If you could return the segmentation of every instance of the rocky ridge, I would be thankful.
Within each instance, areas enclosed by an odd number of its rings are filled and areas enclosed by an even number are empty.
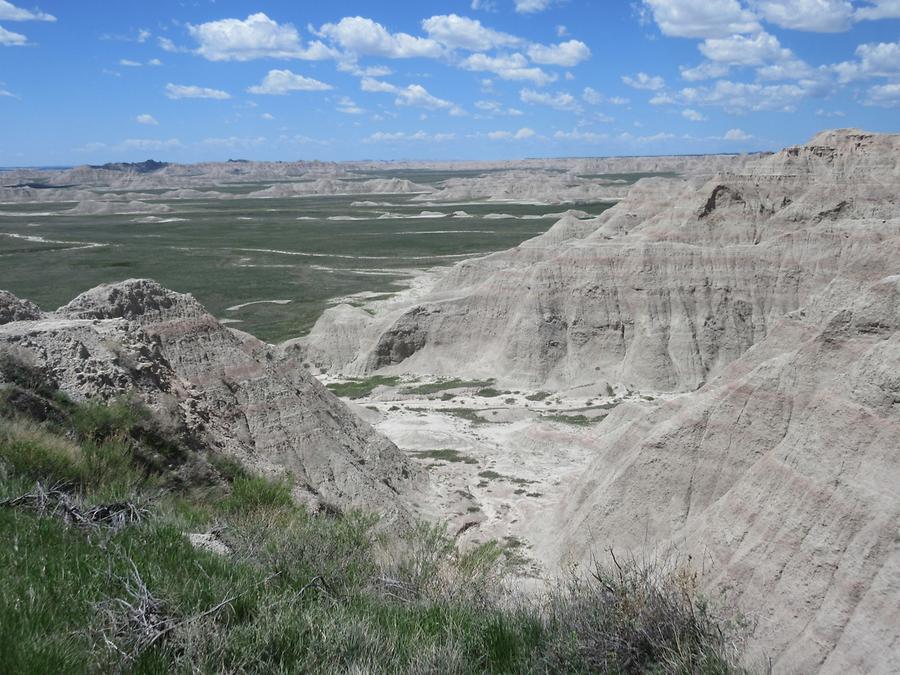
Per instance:
[[[124,394],[135,395],[154,410],[177,419],[194,439],[214,451],[235,457],[269,475],[288,473],[294,481],[296,496],[316,508],[368,508],[383,512],[388,519],[405,518],[409,512],[403,497],[421,477],[396,447],[358,418],[312,376],[297,359],[279,352],[247,334],[224,327],[190,295],[172,292],[151,281],[138,279],[98,287],[83,294],[55,312],[44,314],[32,304],[4,292],[0,298],[0,353],[37,369],[71,398],[109,400]]]

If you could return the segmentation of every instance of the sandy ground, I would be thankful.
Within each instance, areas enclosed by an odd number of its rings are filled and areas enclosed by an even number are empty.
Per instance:
[[[498,391],[479,386],[464,386],[423,394],[403,393],[411,388],[442,382],[438,380],[412,379],[389,386],[379,386],[365,397],[346,401],[362,416],[429,472],[429,486],[414,505],[427,520],[446,522],[463,547],[494,540],[506,548],[527,575],[538,576],[553,571],[556,506],[568,497],[575,476],[587,466],[609,409],[624,401],[646,401],[651,396],[622,390],[611,394],[591,387],[550,394],[534,391]],[[325,384],[345,381],[322,375]]]

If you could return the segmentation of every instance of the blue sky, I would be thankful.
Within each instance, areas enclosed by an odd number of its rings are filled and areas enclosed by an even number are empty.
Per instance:
[[[877,131],[897,131],[900,118],[900,0],[456,0],[404,2],[274,0],[267,2],[220,0],[110,2],[106,0],[0,0],[0,166],[63,165],[152,158],[174,161],[248,159],[492,159],[528,157],[727,152],[777,148],[805,140],[824,127],[855,126]]]

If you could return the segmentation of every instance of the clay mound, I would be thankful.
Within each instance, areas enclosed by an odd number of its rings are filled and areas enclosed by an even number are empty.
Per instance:
[[[172,211],[171,207],[163,204],[149,204],[139,201],[119,202],[90,200],[92,201],[81,201],[77,206],[62,212],[66,214],[79,215],[120,215],[150,213],[167,213]]]
[[[365,508],[382,512],[388,521],[408,518],[404,496],[422,476],[392,443],[356,416],[309,373],[296,356],[285,354],[247,334],[225,328],[190,295],[175,293],[150,280],[136,279],[95,288],[81,295],[55,313],[33,321],[13,321],[0,327],[0,349],[42,370],[65,393],[75,399],[111,399],[124,394],[136,395],[152,408],[176,416],[196,441],[212,450],[233,456],[267,474],[290,473],[297,497],[316,507]]]
[[[43,317],[44,313],[37,305],[27,300],[23,300],[6,291],[0,290],[0,325],[16,321],[28,321],[37,320]]]

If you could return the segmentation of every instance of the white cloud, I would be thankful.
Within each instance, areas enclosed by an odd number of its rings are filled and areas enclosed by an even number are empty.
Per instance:
[[[349,97],[343,96],[338,99],[338,104],[337,111],[345,114],[358,115],[364,114],[366,111],[360,107]]]
[[[686,88],[681,90],[680,97],[687,104],[707,105],[721,107],[728,112],[739,113],[751,111],[771,110],[792,111],[798,102],[808,95],[808,89],[796,84],[766,85],[719,80],[711,87]]]
[[[602,103],[604,99],[601,93],[590,87],[585,87],[582,93],[582,99],[589,104],[594,105],[598,105]]]
[[[724,136],[724,140],[737,141],[745,141],[750,140],[754,137],[749,134],[738,128],[733,128],[726,132]]]
[[[144,29],[140,29],[136,38],[134,39],[139,43],[143,43],[147,41],[152,35],[151,31]]]
[[[395,93],[400,90],[395,85],[369,77],[364,77],[360,83],[362,91],[368,92],[385,93]]]
[[[753,13],[743,8],[737,0],[644,0],[644,5],[649,8],[655,21],[663,34],[671,36],[696,38],[723,37],[737,33],[753,33],[761,28]]]
[[[537,67],[530,67],[526,58],[520,52],[509,55],[492,57],[481,53],[471,55],[461,62],[461,67],[467,70],[492,72],[501,78],[507,80],[519,81],[524,80],[533,82],[536,86],[542,86],[557,80],[556,75],[549,74]]]
[[[587,131],[575,130],[568,132],[560,130],[554,133],[554,139],[564,141],[576,141],[586,143],[598,143],[609,140],[608,134]]]
[[[147,65],[152,66],[162,66],[163,64],[161,60],[157,58],[153,58],[147,62]]]
[[[889,107],[900,107],[900,83],[893,83],[875,86],[869,89],[865,104],[870,106]]]
[[[639,72],[635,77],[624,76],[620,79],[627,85],[633,88],[642,90],[657,91],[665,88],[665,82],[663,78],[659,76],[651,76],[643,72]]]
[[[655,95],[648,101],[652,105],[665,105],[677,103],[674,97],[667,93],[663,92]]]
[[[452,114],[457,115],[465,114],[460,107],[449,101],[434,96],[427,91],[422,85],[416,84],[412,84],[403,89],[398,90],[395,104],[399,106],[404,106],[417,107],[434,110],[439,109],[448,109]]]
[[[568,93],[564,92],[558,92],[554,94],[534,91],[529,89],[521,89],[520,94],[521,100],[526,103],[544,105],[560,110],[569,111],[579,111],[581,107],[575,97]]]
[[[297,74],[285,69],[286,70],[270,70],[260,84],[250,87],[246,90],[251,94],[282,95],[295,91],[323,91],[332,89],[332,86],[323,82]]]
[[[688,81],[696,81],[719,78],[727,75],[730,69],[728,65],[723,63],[719,63],[706,62],[692,68],[680,66],[681,77]]]
[[[734,35],[727,38],[713,38],[707,39],[699,46],[699,50],[711,61],[730,65],[747,66],[756,66],[764,63],[786,61],[794,58],[791,50],[782,47],[777,38],[765,32],[761,32],[751,38],[740,35]]]
[[[683,110],[681,114],[685,118],[691,121],[699,122],[709,119],[701,113],[693,109],[688,108]]]
[[[388,143],[405,142],[446,142],[456,139],[456,134],[452,133],[442,133],[430,134],[423,131],[420,131],[412,134],[401,132],[376,132],[372,134],[363,141],[366,143],[380,143],[384,142]]]
[[[821,117],[833,117],[842,118],[846,116],[846,113],[839,111],[827,111],[821,108],[815,111],[816,116]]]
[[[527,51],[529,57],[534,63],[569,67],[575,66],[591,57],[591,51],[585,43],[577,40],[571,40],[554,45],[535,44],[530,46]]]
[[[135,121],[141,124],[147,125],[154,126],[158,125],[158,121],[151,115],[146,113],[136,116]]]
[[[471,51],[486,51],[503,47],[519,45],[523,40],[510,34],[499,32],[484,26],[477,20],[451,14],[449,15],[439,15],[423,20],[422,27],[430,38],[450,49],[461,49]]]
[[[0,20],[17,21],[42,21],[53,22],[57,20],[54,16],[36,9],[30,11],[16,6],[6,0],[0,0]]]
[[[534,137],[536,133],[532,128],[524,127],[515,132],[505,131],[494,131],[487,134],[488,138],[492,140],[526,140]]]
[[[853,5],[847,0],[755,0],[752,5],[766,21],[787,29],[815,32],[839,32],[848,30],[852,24],[854,12]]]
[[[200,87],[193,85],[177,85],[170,83],[165,88],[166,96],[171,99],[198,98],[223,100],[231,98],[230,94],[224,91],[211,88]]]
[[[900,75],[900,42],[893,43],[867,43],[859,45],[855,51],[859,61],[838,63],[832,67],[837,74],[840,81],[845,83],[872,77],[892,77]]]
[[[337,57],[336,52],[317,41],[304,48],[297,30],[290,24],[279,24],[261,12],[247,16],[246,20],[226,19],[195,25],[188,24],[188,31],[200,44],[195,52],[211,61],[245,61],[262,58],[318,60]]]
[[[337,24],[329,23],[324,25],[319,29],[318,34],[332,39],[344,49],[354,55],[364,55],[391,58],[411,58],[418,57],[435,58],[444,54],[444,47],[435,40],[417,37],[404,33],[392,34],[382,25],[370,19],[358,16],[342,18]]]
[[[867,6],[857,9],[855,16],[855,20],[874,20],[900,18],[900,0],[868,0]]]
[[[262,120],[271,121],[275,119],[275,118],[272,114],[268,113],[262,113],[260,116]]]
[[[0,97],[3,97],[14,98],[18,99],[19,97],[13,93],[9,91],[4,89],[0,89]]]
[[[199,143],[208,146],[235,148],[247,148],[256,147],[265,143],[267,139],[264,137],[243,137],[232,136],[228,137],[214,137],[202,139]]]
[[[21,34],[9,31],[0,26],[0,45],[5,46],[25,46],[27,43],[27,37]]]
[[[535,13],[543,11],[549,8],[553,4],[554,0],[515,0],[515,10],[519,13]]]
[[[475,107],[480,110],[489,114],[494,115],[519,116],[523,115],[523,111],[510,107],[506,108],[500,103],[496,101],[484,100],[475,101]]]
[[[164,37],[158,37],[158,43],[160,47],[164,51],[171,53],[178,53],[190,51],[182,47],[177,46],[170,38]]]
[[[119,64],[120,66],[131,67],[138,67],[142,66],[142,63],[127,59],[120,59]]]
[[[630,99],[624,97],[620,97],[616,96],[609,99],[609,103],[616,105],[626,105],[630,103]]]
[[[165,139],[167,140],[151,139],[128,139],[113,148],[119,150],[160,150],[181,147],[183,143],[177,138]]]

